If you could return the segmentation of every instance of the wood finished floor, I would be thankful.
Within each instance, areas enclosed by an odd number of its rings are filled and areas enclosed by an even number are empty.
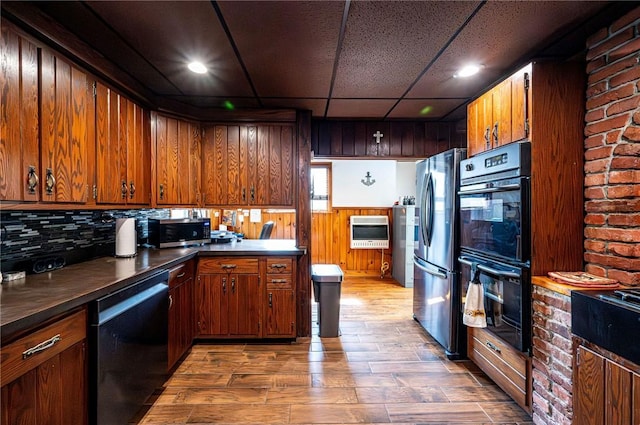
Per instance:
[[[312,337],[289,344],[201,344],[195,346],[163,388],[159,389],[133,423],[148,425],[171,424],[464,424],[532,424],[531,418],[474,365],[468,361],[453,362],[446,359],[442,347],[426,334],[412,318],[412,290],[402,287],[391,279],[348,277],[342,283],[340,322],[341,336],[337,338],[319,338],[316,324]]]

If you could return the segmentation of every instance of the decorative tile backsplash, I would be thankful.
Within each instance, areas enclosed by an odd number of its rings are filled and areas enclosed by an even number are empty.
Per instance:
[[[6,211],[0,212],[1,241],[0,246],[0,270],[5,271],[22,271],[32,272],[33,262],[50,257],[62,257],[67,265],[99,257],[115,255],[115,218],[136,217],[136,227],[139,245],[146,243],[148,237],[147,218],[152,217],[169,217],[171,211],[162,209],[142,209],[138,210],[96,210],[74,211]]]

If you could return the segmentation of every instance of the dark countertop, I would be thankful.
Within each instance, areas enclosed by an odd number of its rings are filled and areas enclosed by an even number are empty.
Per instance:
[[[25,278],[0,284],[0,336],[2,340],[18,332],[25,330],[46,320],[112,292],[163,269],[167,269],[196,256],[212,256],[231,255],[235,256],[256,255],[302,255],[304,250],[296,248],[294,240],[245,240],[240,242],[206,245],[197,247],[168,249],[139,248],[137,256],[129,258],[104,257],[81,263],[72,265],[50,272],[29,275]]]

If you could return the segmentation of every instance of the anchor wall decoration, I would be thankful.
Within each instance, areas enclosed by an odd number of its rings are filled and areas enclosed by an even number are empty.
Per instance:
[[[371,175],[369,171],[367,171],[366,176],[365,174],[366,180],[361,178],[361,182],[366,186],[370,186],[373,185],[376,181],[375,179],[371,179]]]

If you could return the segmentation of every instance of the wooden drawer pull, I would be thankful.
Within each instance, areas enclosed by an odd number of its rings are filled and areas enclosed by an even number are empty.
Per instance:
[[[59,333],[48,340],[42,342],[33,347],[28,349],[22,353],[22,359],[26,359],[38,353],[46,350],[52,347],[57,343],[61,341],[61,337]]]
[[[288,267],[287,266],[286,264],[279,263],[275,263],[277,264],[273,264],[272,263],[271,268],[279,269]]]
[[[273,279],[272,278],[271,283],[287,283],[287,280],[285,279]]]
[[[221,268],[226,270],[229,269],[234,269],[238,266],[235,264],[221,264]]]
[[[497,353],[501,353],[501,349],[499,348],[494,344],[489,341],[486,341],[486,345],[491,349],[497,352]]]

